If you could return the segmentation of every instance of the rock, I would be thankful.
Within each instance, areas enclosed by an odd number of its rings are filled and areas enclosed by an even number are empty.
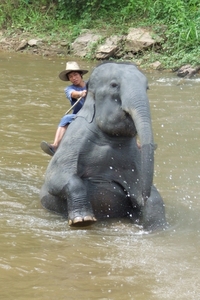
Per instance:
[[[113,56],[119,49],[120,46],[118,45],[122,42],[123,38],[124,37],[120,37],[115,35],[116,36],[112,36],[108,38],[107,38],[104,44],[98,46],[96,52],[96,58],[99,59],[108,59],[108,58]]]
[[[153,69],[157,70],[161,68],[161,63],[158,61],[153,62],[155,63],[150,64],[150,65]]]
[[[152,38],[153,32],[147,31],[146,29],[140,28],[130,28],[126,39],[125,46],[125,51],[129,52],[130,51],[134,53],[136,53],[144,48],[145,48],[149,47],[153,45],[157,42],[156,40]]]
[[[122,58],[126,60],[130,60],[134,59],[134,54],[131,52],[129,52],[123,55],[123,53],[121,53],[121,56],[120,54],[119,58],[122,57],[124,57]]]
[[[185,77],[190,78],[195,75],[195,74],[199,72],[200,68],[200,66],[192,67],[190,64],[186,64],[188,65],[185,65],[178,69],[177,74],[178,77]]]
[[[6,38],[2,38],[0,41],[0,43],[6,44],[7,42]]]
[[[32,47],[37,45],[42,42],[40,41],[42,40],[33,39],[32,39],[28,41],[28,45]]]
[[[59,44],[63,47],[64,47],[68,46],[68,42],[64,41],[63,41]]]
[[[43,54],[43,56],[48,57],[46,56],[51,56],[51,51],[44,51]]]
[[[89,31],[88,32],[81,34],[72,44],[72,50],[74,54],[83,58],[84,57],[89,53],[91,52],[91,49],[93,45],[96,45],[94,44],[99,42],[98,41],[103,37],[100,35],[96,34]]]
[[[17,46],[16,51],[19,51],[24,49],[28,44],[29,43],[25,40],[22,40],[20,44]]]

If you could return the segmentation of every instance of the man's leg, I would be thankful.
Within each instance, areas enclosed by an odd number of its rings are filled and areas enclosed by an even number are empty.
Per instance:
[[[52,156],[54,155],[61,141],[66,130],[68,126],[67,124],[66,126],[58,127],[57,131],[56,132],[53,144],[48,144],[47,142],[43,141],[42,141],[40,145],[42,150],[49,155]]]

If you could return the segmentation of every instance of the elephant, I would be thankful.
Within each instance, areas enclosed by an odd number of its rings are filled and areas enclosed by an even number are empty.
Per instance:
[[[148,84],[146,76],[131,62],[111,62],[107,61],[97,65],[91,73],[88,83],[88,89],[86,99],[83,107],[76,116],[75,120],[70,124],[56,152],[48,164],[43,185],[40,192],[40,200],[43,207],[56,213],[61,214],[67,218],[69,226],[86,226],[94,224],[97,220],[129,218],[131,222],[141,225],[145,230],[152,231],[158,229],[164,229],[166,225],[165,206],[163,199],[157,189],[153,184],[154,166],[154,152],[155,148],[153,135],[149,101],[147,94]]]

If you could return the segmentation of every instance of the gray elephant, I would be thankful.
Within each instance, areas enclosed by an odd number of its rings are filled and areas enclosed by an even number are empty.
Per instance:
[[[131,63],[106,62],[96,67],[91,74],[88,84],[88,91],[85,104],[67,130],[58,149],[48,165],[45,178],[45,182],[40,193],[41,204],[47,209],[67,216],[69,225],[74,226],[89,225],[98,220],[108,218],[128,218],[139,223],[147,230],[153,230],[159,228],[164,228],[166,224],[164,204],[161,196],[153,184],[154,162],[154,144],[149,104],[147,93],[148,86],[146,77]],[[140,141],[140,148],[137,143],[137,135]]]

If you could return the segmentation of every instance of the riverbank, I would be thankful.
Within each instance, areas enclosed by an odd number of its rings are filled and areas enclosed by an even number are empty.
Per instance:
[[[165,2],[161,0],[151,0],[143,2],[141,0],[129,1],[125,0],[117,1],[111,1],[105,0],[100,2],[96,0],[89,1],[85,0],[71,3],[71,0],[53,1],[46,0],[40,1],[9,0],[7,1],[1,1],[0,10],[2,13],[0,19],[0,51],[14,51],[36,55],[49,56],[78,56],[82,59],[95,60],[105,60],[112,59],[132,61],[143,68],[150,68],[176,71],[182,66],[189,64],[192,69],[200,64],[200,25],[199,20],[200,6],[197,0],[193,0],[189,1],[181,0],[177,2],[172,0]],[[151,31],[150,39],[156,40],[149,47],[149,41],[142,40],[143,48],[134,47],[135,40],[130,35],[130,30],[137,30],[139,29]],[[93,31],[94,35],[90,38],[84,40],[88,46],[84,54],[80,56],[81,46],[83,49],[80,39],[84,31]],[[73,49],[74,44],[79,38],[79,53]],[[141,34],[137,35],[137,47],[141,40]],[[99,36],[98,40],[95,36]]]
[[[39,35],[34,34],[30,32],[21,32],[20,30],[14,31],[11,34],[10,32],[5,30],[1,30],[0,33],[0,51],[11,52],[17,52],[34,55],[47,56],[54,57],[52,56],[62,55],[66,55],[63,51],[59,37],[55,39],[53,39],[48,36],[44,36],[42,37]],[[31,41],[29,46],[28,42]]]
[[[11,52],[18,52],[33,55],[48,57],[62,56],[63,57],[71,55],[75,56],[74,53],[72,45],[81,40],[78,46],[78,50],[75,54],[83,59],[95,60],[100,61],[110,59],[132,61],[137,65],[144,69],[165,70],[172,72],[177,72],[178,76],[183,77],[187,76],[190,77],[198,73],[199,75],[199,65],[192,63],[191,64],[189,59],[184,63],[179,60],[172,60],[170,64],[166,64],[167,57],[162,48],[162,41],[157,35],[157,40],[151,40],[154,42],[149,42],[149,37],[142,41],[145,46],[149,43],[149,47],[140,48],[139,44],[135,47],[138,49],[136,53],[129,51],[125,53],[118,47],[117,43],[124,44],[125,36],[115,36],[116,46],[112,40],[111,47],[109,44],[113,33],[110,31],[110,37],[107,36],[108,44],[104,43],[106,41],[106,37],[96,33],[92,34],[91,32],[89,38],[87,32],[85,40],[83,44],[84,34],[79,36],[75,41],[71,41],[63,37],[63,33],[59,35],[41,35],[29,32],[25,32],[20,30],[13,31],[0,30],[0,51]],[[95,39],[97,35],[102,44],[97,41],[93,40],[96,49],[104,47],[103,49],[108,49],[111,54],[110,56],[105,56],[105,50],[102,50],[103,56],[99,56],[100,58],[94,56],[94,47],[89,44],[90,40]],[[88,41],[88,44],[84,53],[82,56],[82,45]],[[115,55],[113,49],[116,49]]]

